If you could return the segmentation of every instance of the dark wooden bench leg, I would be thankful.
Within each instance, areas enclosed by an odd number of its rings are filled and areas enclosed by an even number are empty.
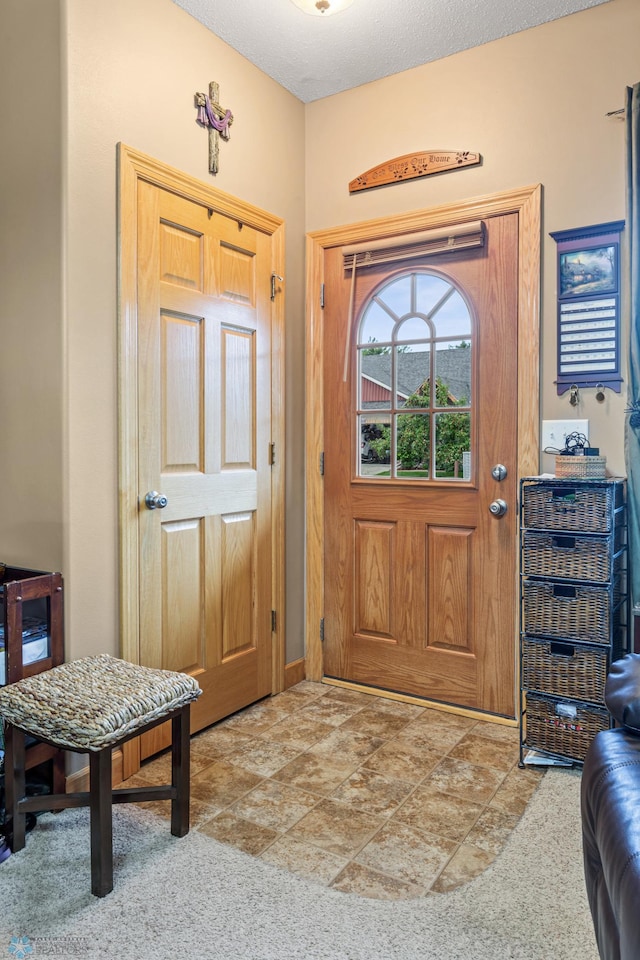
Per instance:
[[[176,797],[171,800],[171,832],[173,836],[184,837],[189,831],[190,781],[190,704],[186,704],[172,719],[172,785],[176,790]]]
[[[90,752],[90,823],[91,845],[91,875],[92,893],[98,897],[103,897],[113,890],[112,803],[112,751],[109,747],[98,751]]]
[[[66,790],[65,756],[63,751],[59,750],[52,761],[53,768],[52,775],[53,784],[52,789],[53,794],[64,794]]]
[[[25,848],[25,814],[18,811],[18,802],[25,797],[25,736],[23,732],[10,724],[5,722],[5,800],[7,828],[7,836],[11,850],[16,852]]]

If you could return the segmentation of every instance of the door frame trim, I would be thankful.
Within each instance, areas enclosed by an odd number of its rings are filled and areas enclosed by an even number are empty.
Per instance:
[[[324,564],[324,496],[319,464],[324,445],[323,336],[321,289],[324,279],[324,253],[329,248],[402,235],[423,230],[510,213],[518,213],[518,388],[517,467],[519,477],[537,473],[539,468],[540,391],[539,386],[541,213],[542,188],[539,183],[521,188],[397,216],[361,222],[307,234],[306,376],[306,595],[305,618],[306,670],[308,680],[320,681],[323,677],[323,653],[320,635],[320,621],[324,614],[323,568]],[[514,657],[516,649],[519,626],[517,619],[514,625]],[[517,591],[517,572],[513,589]]]
[[[137,202],[139,181],[148,182],[250,226],[272,238],[272,273],[284,276],[285,233],[283,220],[219,190],[120,142],[117,147],[118,210],[117,215],[118,283],[118,445],[119,599],[120,649],[123,659],[139,663],[138,488],[137,439],[138,414],[137,329]],[[272,487],[272,609],[279,611],[277,630],[272,636],[272,694],[284,690],[285,658],[285,422],[285,396],[281,386],[285,381],[284,295],[279,294],[272,303],[271,403],[272,421],[272,441],[276,444],[277,456],[271,469]],[[139,766],[138,739],[126,745],[124,777],[130,776]]]

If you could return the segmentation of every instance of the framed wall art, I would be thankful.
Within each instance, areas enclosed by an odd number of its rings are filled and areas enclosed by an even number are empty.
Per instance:
[[[557,394],[562,394],[573,387],[608,387],[619,393],[622,381],[620,359],[620,236],[624,226],[624,220],[550,233],[557,245],[558,352],[557,375]]]

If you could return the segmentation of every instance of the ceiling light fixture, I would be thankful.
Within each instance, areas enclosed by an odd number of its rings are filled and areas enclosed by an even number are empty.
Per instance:
[[[311,15],[327,17],[335,13],[341,12],[352,4],[354,0],[291,0],[295,5],[304,12]]]

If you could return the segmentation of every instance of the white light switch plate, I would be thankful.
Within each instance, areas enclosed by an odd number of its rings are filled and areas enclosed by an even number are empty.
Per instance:
[[[542,420],[542,426],[541,447],[543,451],[547,448],[554,448],[554,450],[560,450],[564,448],[566,437],[575,432],[582,434],[589,439],[589,420],[585,419],[580,420],[576,419],[570,420]]]

